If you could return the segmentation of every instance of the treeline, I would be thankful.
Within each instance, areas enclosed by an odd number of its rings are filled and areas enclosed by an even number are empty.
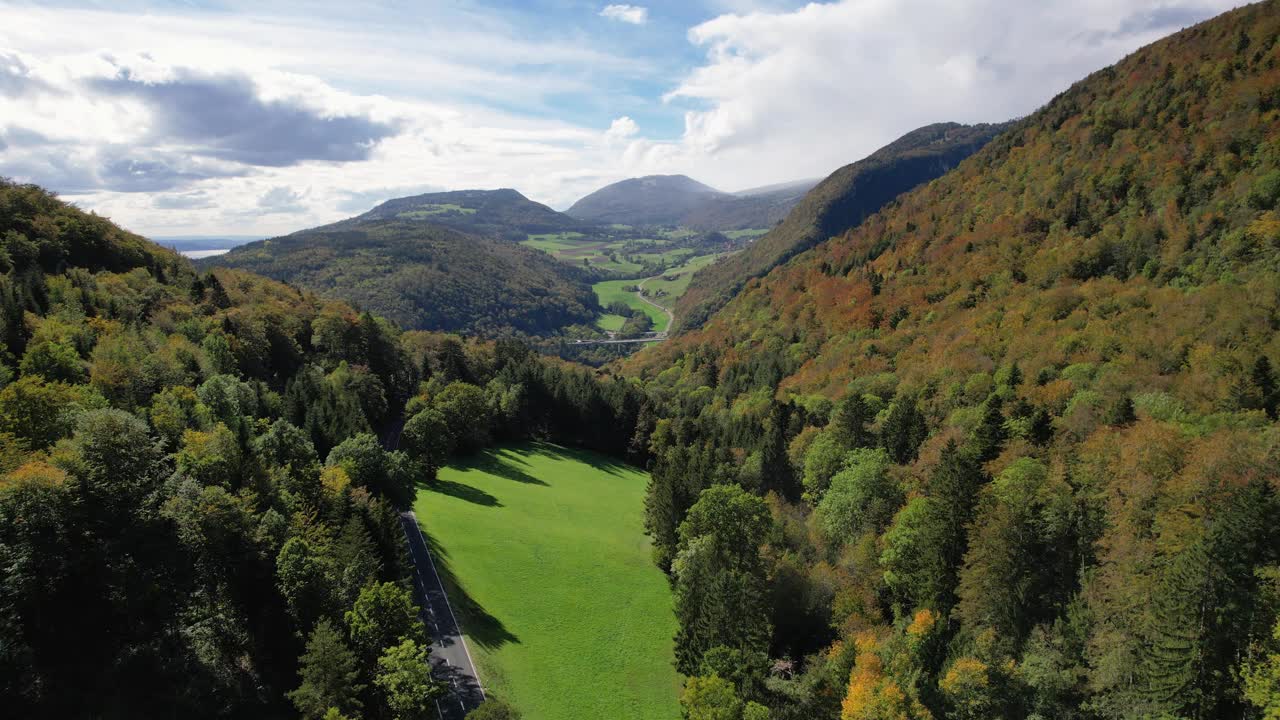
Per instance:
[[[0,360],[0,612],[0,700],[14,717],[426,717],[440,689],[430,676],[397,513],[446,458],[497,441],[537,436],[644,461],[647,450],[631,431],[644,406],[641,394],[624,380],[601,382],[588,371],[533,354],[519,342],[482,343],[420,332],[405,333],[383,320],[255,276],[229,271],[197,274],[185,261],[35,188],[0,182],[5,354]]]

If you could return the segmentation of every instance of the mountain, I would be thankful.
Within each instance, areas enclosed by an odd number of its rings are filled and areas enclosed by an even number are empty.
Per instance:
[[[780,717],[872,717],[1259,718],[1276,707],[1280,653],[1276,574],[1280,560],[1280,233],[1280,1],[1243,7],[1163,39],[1083,79],[935,180],[908,193],[853,228],[817,225],[822,241],[749,283],[699,328],[640,352],[619,368],[659,399],[645,518],[659,561],[672,568],[677,619],[676,665],[709,676],[728,646],[809,659],[794,683],[748,694]],[[741,601],[755,591],[778,599],[762,607]]]
[[[783,220],[795,205],[817,184],[818,180],[803,180],[740,191],[728,196],[716,196],[708,198],[685,213],[681,219],[680,224],[694,229],[708,231],[718,230],[763,229],[771,228]]]
[[[624,180],[604,187],[578,200],[565,213],[570,216],[585,221],[641,226],[648,225],[680,226],[686,214],[713,198],[733,197],[683,175],[656,175]]]
[[[810,190],[798,202],[793,199],[775,202],[774,207],[788,210],[782,223],[742,251],[700,271],[691,282],[689,289],[678,303],[676,313],[682,329],[696,327],[737,292],[747,281],[765,274],[791,257],[858,223],[907,190],[942,175],[988,142],[1008,126],[1003,124],[966,126],[953,123],[940,123],[920,128],[907,134],[862,160],[840,168]],[[772,191],[763,197],[783,197],[792,188]]]
[[[366,214],[333,224],[240,246],[225,254],[203,261],[206,265],[239,268],[345,300],[389,318],[406,327],[493,336],[514,332],[529,335],[546,335],[568,325],[592,322],[599,311],[597,300],[581,270],[540,251],[492,237],[554,230],[568,219],[511,191],[467,191],[418,196],[387,201]],[[472,228],[486,236],[463,233],[444,224]]]
[[[524,241],[529,234],[555,233],[587,230],[589,225],[527,198],[514,189],[468,190],[425,194],[389,200],[359,216],[334,224],[335,228],[363,224],[373,221],[422,221],[472,234],[498,238],[514,242]]]

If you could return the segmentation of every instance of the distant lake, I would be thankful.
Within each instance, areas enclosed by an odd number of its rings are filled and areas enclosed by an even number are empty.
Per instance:
[[[225,248],[221,249],[186,250],[180,251],[183,256],[194,259],[199,259],[216,256],[229,252],[230,248]]]

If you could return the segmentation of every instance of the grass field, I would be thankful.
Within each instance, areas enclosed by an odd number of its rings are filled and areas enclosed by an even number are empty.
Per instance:
[[[676,301],[687,289],[694,273],[698,270],[714,262],[720,255],[716,254],[696,257],[681,265],[670,270],[661,277],[648,280],[644,283],[644,288],[649,291],[651,300],[669,309],[674,307]],[[657,296],[657,291],[665,291],[665,295]],[[664,277],[674,277],[674,280],[665,280]]]
[[[676,628],[667,581],[651,561],[650,543],[641,530],[646,473],[595,454],[539,442],[489,451],[441,470],[437,486],[420,491],[414,506],[487,692],[516,705],[528,720],[574,720],[586,718],[675,720],[679,715],[677,700],[680,680],[673,667],[673,635]]]
[[[635,293],[623,290],[624,287],[636,285],[640,280],[616,280],[599,282],[592,286],[599,299],[600,304],[605,307],[615,301],[620,300],[632,308],[645,313],[654,321],[653,331],[661,332],[667,330],[668,318],[665,313],[640,299]],[[596,324],[603,329],[612,330],[617,328],[605,327],[601,319]]]
[[[465,215],[474,215],[478,210],[471,208],[466,208],[456,204],[429,204],[421,206],[414,210],[399,213],[397,217],[409,219],[420,219],[451,212],[456,212]]]

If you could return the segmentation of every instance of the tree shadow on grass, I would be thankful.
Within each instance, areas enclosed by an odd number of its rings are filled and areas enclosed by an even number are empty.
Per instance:
[[[506,629],[502,621],[492,615],[471,596],[467,592],[454,573],[448,551],[427,530],[422,530],[422,536],[432,555],[436,572],[445,587],[450,605],[467,640],[487,650],[494,650],[508,643],[520,644],[519,638]]]
[[[527,484],[548,486],[548,483],[521,469],[515,465],[516,458],[507,457],[506,453],[500,449],[491,449],[483,452],[475,457],[470,466],[495,476]]]
[[[620,475],[643,470],[625,462],[594,451],[583,449],[560,446],[548,442],[536,441],[528,443],[523,446],[529,453],[556,459],[571,460],[588,465],[592,468],[611,475]]]
[[[428,490],[486,507],[502,507],[502,503],[494,496],[478,488],[462,483],[438,478],[435,482],[423,483],[422,486]]]

